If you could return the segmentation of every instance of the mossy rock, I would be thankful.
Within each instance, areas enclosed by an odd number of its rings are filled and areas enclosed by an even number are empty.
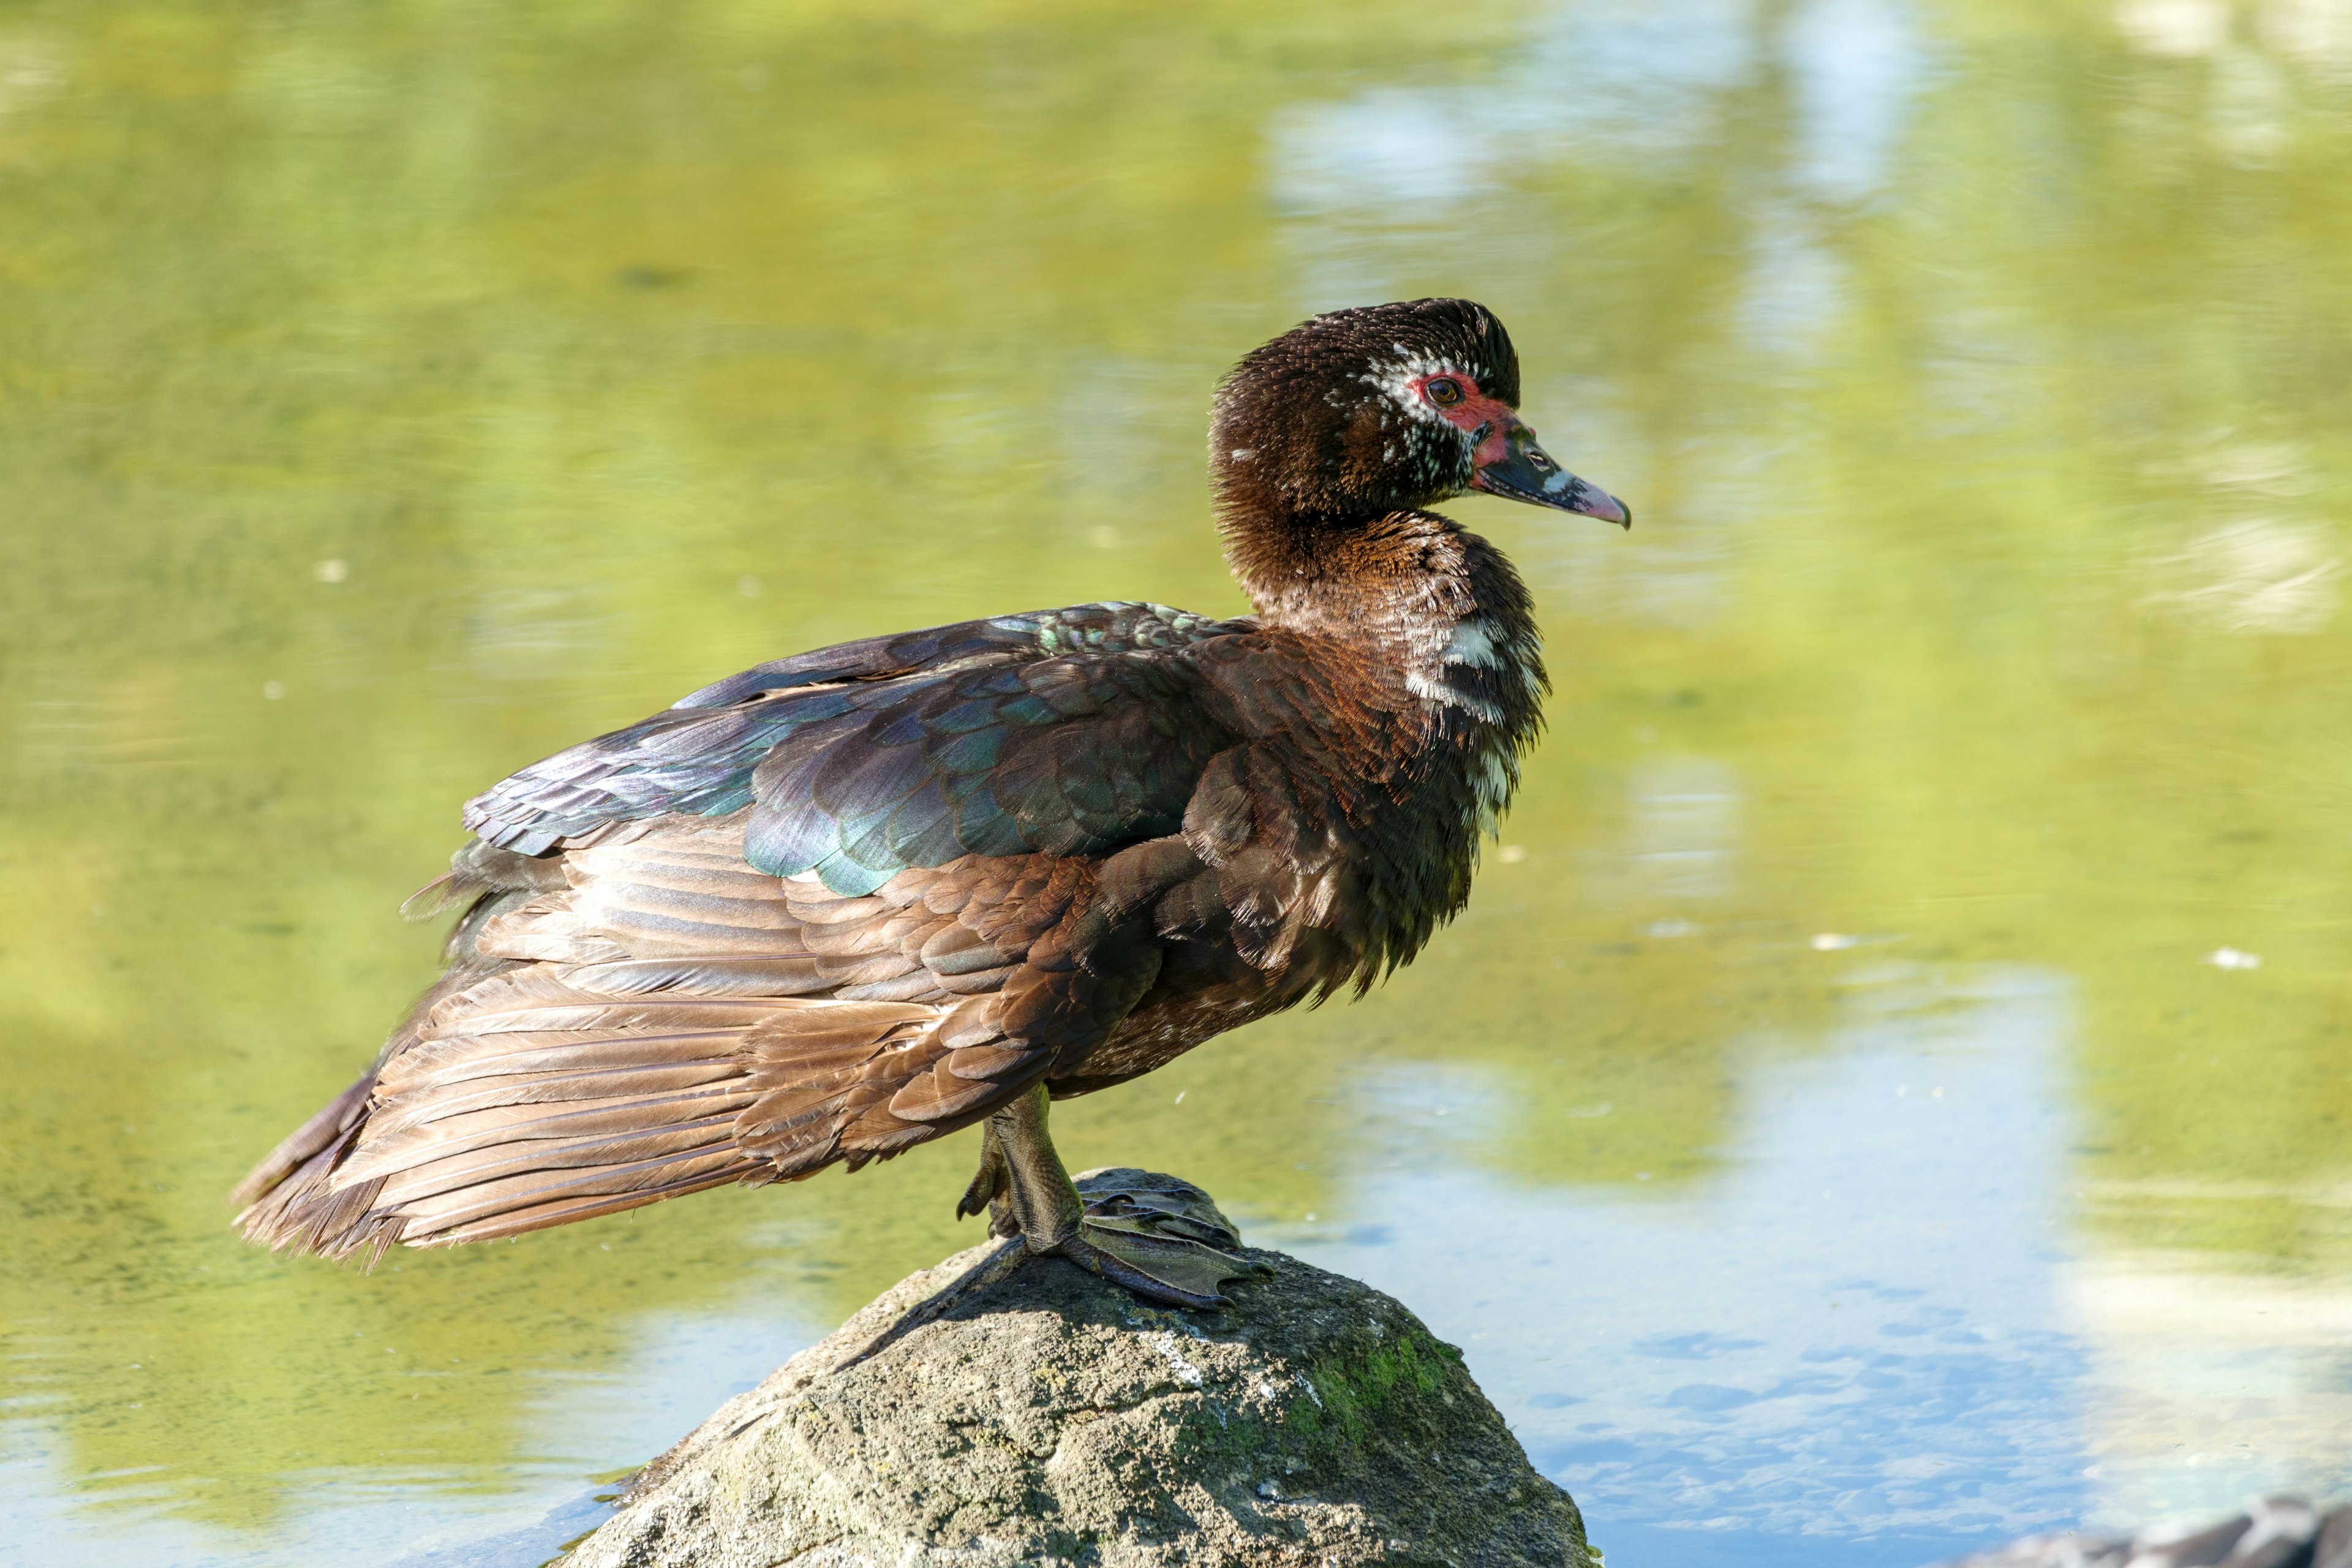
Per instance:
[[[909,1326],[908,1310],[988,1255],[979,1247],[900,1282],[832,1335],[732,1402],[638,1479],[613,1518],[572,1552],[565,1568],[825,1568],[854,1563],[979,1568],[1020,1563],[1135,1568],[1156,1564],[1590,1568],[1581,1520],[1570,1496],[1536,1472],[1454,1351],[1389,1296],[1276,1253],[1249,1253],[1267,1272],[1227,1284],[1231,1309],[1202,1313],[1158,1310],[1059,1259],[1032,1261],[932,1321]]]

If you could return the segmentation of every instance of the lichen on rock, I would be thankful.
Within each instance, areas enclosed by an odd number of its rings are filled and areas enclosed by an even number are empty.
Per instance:
[[[927,1298],[992,1256],[983,1247],[909,1277],[713,1417],[635,1479],[614,1516],[565,1558],[565,1568],[818,1568],[886,1563],[896,1568],[1060,1563],[1102,1568],[1389,1564],[1395,1568],[1591,1568],[1580,1517],[1570,1496],[1538,1474],[1449,1347],[1391,1297],[1276,1253],[1249,1252],[1268,1271],[1227,1284],[1230,1309],[1202,1313],[1160,1310],[1059,1259],[1033,1260],[963,1295],[934,1320],[909,1316]]]

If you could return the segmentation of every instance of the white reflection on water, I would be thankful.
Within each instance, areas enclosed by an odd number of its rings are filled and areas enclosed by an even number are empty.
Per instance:
[[[2224,632],[2240,635],[2310,635],[2323,630],[2335,615],[2342,562],[2325,530],[2266,519],[2247,519],[2204,532],[2178,552],[2154,558],[2148,565],[2164,584],[2143,601],[2153,608],[2186,615]]]
[[[1743,337],[1767,353],[1801,358],[1822,342],[1845,303],[1846,270],[1825,244],[1817,204],[1850,206],[1880,192],[1899,146],[1929,59],[1910,6],[1896,0],[1812,0],[1789,15],[1768,41],[1758,8],[1740,0],[1679,0],[1648,5],[1601,2],[1561,5],[1475,79],[1441,86],[1371,88],[1344,100],[1285,107],[1267,125],[1268,191],[1297,259],[1304,304],[1318,310],[1391,295],[1423,273],[1433,241],[1451,246],[1470,231],[1483,269],[1534,267],[1524,287],[1547,275],[1538,264],[1567,248],[1607,249],[1607,238],[1529,222],[1530,174],[1547,164],[1582,164],[1620,174],[1720,145],[1722,121],[1747,108],[1739,89],[1759,80],[1768,48],[1784,70],[1790,133],[1778,176],[1748,182],[1753,233],[1739,320]]]
[[[1483,272],[1518,259],[1531,262],[1592,239],[1531,218],[1525,186],[1529,170],[1558,159],[1610,166],[1667,164],[1717,145],[1727,92],[1754,76],[1760,54],[1756,7],[1749,0],[1601,0],[1564,5],[1531,24],[1489,71],[1464,82],[1417,88],[1377,87],[1339,100],[1284,106],[1267,123],[1267,186],[1275,208],[1289,218],[1283,240],[1296,253],[1303,306],[1317,310],[1396,296],[1405,279],[1423,275],[1433,240],[1454,246],[1468,229]]]
[[[1791,204],[1774,203],[1759,214],[1750,240],[1748,266],[1736,318],[1742,339],[1762,352],[1799,358],[1822,343],[1844,306],[1847,279],[1844,264],[1822,243],[1810,221]]]
[[[2116,8],[2116,20],[2120,31],[2134,47],[2157,56],[2187,57],[2208,54],[2228,40],[2231,8],[2226,0],[2123,0]]]
[[[2156,1254],[2085,1260],[2069,1279],[2073,1314],[2095,1347],[2090,1394],[2097,1461],[2087,1470],[2100,1500],[2092,1516],[2107,1524],[2214,1510],[2208,1500],[2223,1487],[2238,1495],[2295,1489],[2321,1498],[2341,1498],[2352,1485],[2352,1293],[2331,1282],[2226,1275],[2205,1258]]]
[[[2060,1094],[2066,994],[2051,978],[2011,972],[1937,993],[1913,976],[1878,996],[1966,1005],[1916,1015],[1881,1004],[1821,1056],[1759,1055],[1744,1072],[1741,1117],[1722,1174],[1678,1190],[1529,1191],[1442,1157],[1360,1173],[1350,1209],[1381,1223],[1349,1238],[1286,1237],[1315,1261],[1391,1289],[1457,1343],[1541,1468],[1572,1489],[1614,1568],[1723,1562],[1918,1563],[1945,1545],[2078,1513],[2084,1496],[2075,1395],[2083,1352],[2063,1329],[2055,1247],[2068,1121]]]
[[[1360,1145],[1402,1154],[1357,1173],[1349,1211],[1362,1223],[1260,1237],[1391,1290],[1455,1343],[1540,1467],[1574,1492],[1612,1567],[1906,1568],[2051,1521],[2113,1523],[2218,1511],[2263,1489],[2328,1492],[2349,1482],[2340,1438],[2352,1408],[2332,1327],[2352,1323],[2347,1299],[2267,1282],[2185,1275],[2158,1261],[2074,1257],[2067,985],[2045,973],[2003,969],[1958,978],[1880,963],[1853,971],[1853,1021],[1818,1056],[1759,1049],[1740,1075],[1740,1112],[1717,1173],[1675,1189],[1529,1190],[1448,1157],[1428,1129],[1472,1138],[1504,1104],[1444,1070],[1388,1076],[1371,1087],[1398,1135]]]
[[[2301,64],[2324,78],[2352,79],[2352,0],[2263,0],[2252,9],[2251,35],[2263,48]],[[2225,0],[2120,0],[2115,10],[2116,24],[2127,43],[2145,54],[2182,58],[2212,56],[2226,49],[2232,38],[2232,6]]]
[[[1277,119],[1271,136],[1276,154],[1271,184],[1277,207],[1292,215],[1354,208],[1419,207],[1453,203],[1482,190],[1506,166],[1493,143],[1494,130],[1454,94],[1435,90],[1381,89],[1343,101],[1291,110]]]
[[[1723,898],[1736,886],[1747,793],[1736,770],[1717,760],[1694,756],[1663,756],[1636,766],[1627,779],[1625,830],[1620,841],[1606,852],[1592,855],[1587,872],[1618,907],[1640,908]]]
[[[1499,58],[1496,71],[1461,85],[1411,89],[1378,88],[1339,101],[1291,106],[1278,112],[1268,130],[1271,190],[1277,207],[1290,216],[1360,211],[1409,221],[1489,189],[1523,162],[1583,144],[1596,153],[1651,157],[1678,154],[1710,144],[1719,94],[1751,76],[1756,61],[1754,5],[1743,0],[1667,0],[1658,4],[1606,3],[1563,5]]]
[[[2326,79],[2352,81],[2352,0],[2270,0],[2257,12],[2256,36],[2268,47],[2294,59]]]
[[[1794,79],[1798,153],[1791,173],[1800,184],[1824,199],[1849,204],[1873,194],[1885,180],[1925,62],[1908,6],[1887,0],[1811,0],[1790,18],[1782,37],[1782,52]]]

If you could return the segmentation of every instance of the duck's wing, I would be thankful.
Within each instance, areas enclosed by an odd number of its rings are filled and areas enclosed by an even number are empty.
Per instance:
[[[746,850],[758,868],[786,876],[814,868],[836,892],[866,892],[903,867],[937,865],[960,854],[1083,853],[1141,836],[1129,829],[1166,820],[1214,741],[1181,652],[1201,643],[1255,630],[1251,621],[1218,621],[1159,605],[1110,603],[992,618],[842,645],[764,664],[701,689],[668,710],[524,768],[467,804],[464,824],[488,843],[530,856],[592,845],[648,820],[671,815],[725,816],[757,804]]]
[[[722,682],[711,705],[678,709],[533,767],[474,805],[481,837],[459,854],[444,890],[473,899],[451,942],[449,972],[393,1039],[367,1079],[281,1147],[240,1188],[242,1229],[257,1240],[338,1256],[499,1236],[625,1208],[731,1180],[802,1176],[837,1160],[856,1165],[969,1123],[1099,1042],[1150,985],[1161,960],[1150,902],[1201,865],[1178,832],[1200,779],[1236,740],[1231,706],[1194,656],[1248,627],[1177,638],[1164,616],[1116,605],[954,633],[925,635],[911,654],[863,644]]]
[[[635,837],[562,855],[557,887],[492,893],[461,924],[452,969],[401,1026],[375,1069],[316,1119],[307,1145],[273,1157],[240,1191],[239,1229],[257,1242],[337,1258],[498,1237],[646,1205],[724,1183],[801,1178],[838,1161],[853,1168],[977,1121],[1114,1025],[1157,973],[1156,945],[1101,942],[1088,920],[1105,873],[1088,862],[1048,856],[978,858],[903,874],[879,893],[844,898],[808,879],[785,881],[744,865],[740,815],[713,821],[672,816]]]

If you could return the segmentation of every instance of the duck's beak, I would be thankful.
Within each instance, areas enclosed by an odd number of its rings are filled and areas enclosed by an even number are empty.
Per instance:
[[[1538,447],[1532,429],[1515,422],[1510,428],[1481,443],[1471,487],[1503,498],[1591,516],[1631,529],[1631,510],[1623,502],[1565,469]]]

